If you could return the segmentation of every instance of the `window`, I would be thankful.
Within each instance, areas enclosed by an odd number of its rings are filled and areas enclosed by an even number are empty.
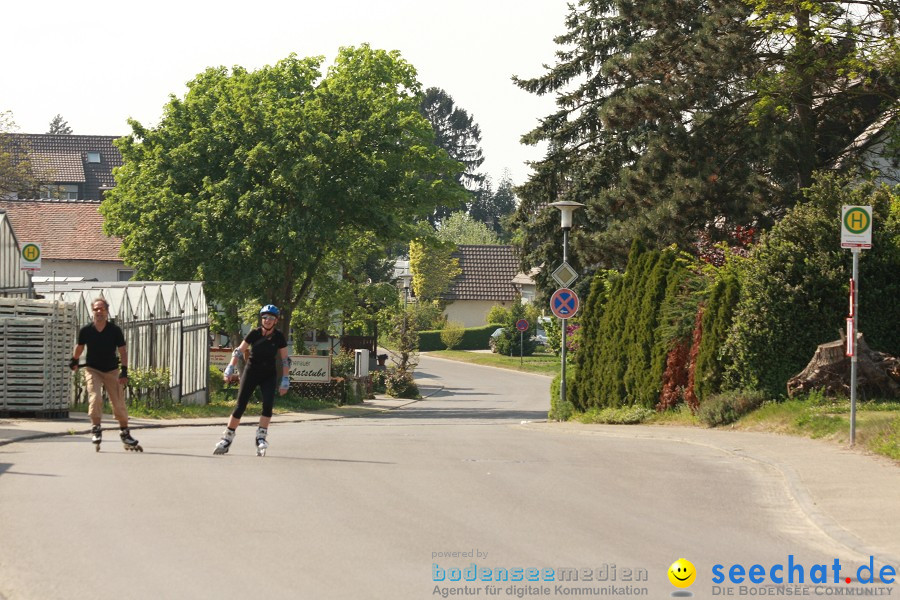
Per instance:
[[[101,154],[98,152],[87,152],[87,163],[101,163]]]
[[[76,200],[79,196],[78,184],[51,184],[41,186],[40,193],[40,197],[43,199],[61,199]]]
[[[117,269],[117,281],[127,281],[131,280],[134,275],[134,270],[128,269]]]

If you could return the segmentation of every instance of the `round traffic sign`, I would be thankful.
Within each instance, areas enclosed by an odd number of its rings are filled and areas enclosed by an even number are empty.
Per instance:
[[[521,319],[517,321],[515,326],[518,331],[523,332],[527,330],[529,326],[529,322],[525,319]]]
[[[560,288],[551,296],[550,303],[551,312],[560,319],[567,319],[573,317],[577,312],[579,308],[579,300],[575,292],[567,288]]]

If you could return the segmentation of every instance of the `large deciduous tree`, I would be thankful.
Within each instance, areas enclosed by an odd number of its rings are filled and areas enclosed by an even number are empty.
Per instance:
[[[458,245],[500,245],[499,237],[484,224],[461,212],[455,212],[440,222],[434,236],[444,242],[448,242]]]
[[[641,238],[661,247],[674,243],[688,249],[700,234],[720,240],[737,226],[768,227],[799,199],[814,170],[831,167],[843,149],[896,102],[898,89],[897,0],[781,3],[762,0],[582,0],[571,6],[555,63],[540,77],[516,80],[519,86],[535,94],[555,93],[558,109],[522,138],[525,143],[547,142],[549,150],[521,189],[517,225],[523,232],[525,267],[558,263],[560,234],[546,205],[557,200],[576,200],[588,205],[578,219],[590,227],[574,234],[575,254],[588,264],[622,267],[632,238]]]
[[[251,298],[282,307],[288,333],[293,309],[309,295],[315,280],[331,268],[323,262],[346,251],[345,241],[368,235],[386,245],[404,237],[409,223],[432,212],[434,207],[459,202],[464,190],[455,181],[460,167],[434,145],[430,124],[419,112],[422,96],[415,69],[397,53],[363,46],[342,49],[324,77],[319,69],[323,59],[290,57],[258,70],[209,68],[190,82],[184,98],[170,98],[158,127],[149,128],[131,120],[132,134],[118,142],[125,164],[116,171],[117,184],[102,205],[106,232],[123,238],[122,255],[141,277],[155,279],[199,279],[205,281],[210,298],[232,311]]]

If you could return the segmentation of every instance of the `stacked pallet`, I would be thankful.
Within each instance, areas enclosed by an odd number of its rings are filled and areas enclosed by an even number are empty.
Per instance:
[[[28,416],[48,418],[67,417],[73,391],[68,361],[74,346],[76,325],[74,304],[52,301],[5,298],[0,298],[0,416]]]

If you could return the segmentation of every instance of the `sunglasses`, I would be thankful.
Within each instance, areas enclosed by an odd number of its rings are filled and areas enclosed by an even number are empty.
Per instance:
[[[274,316],[270,315],[264,315],[260,318],[263,320],[276,320],[278,319]]]

